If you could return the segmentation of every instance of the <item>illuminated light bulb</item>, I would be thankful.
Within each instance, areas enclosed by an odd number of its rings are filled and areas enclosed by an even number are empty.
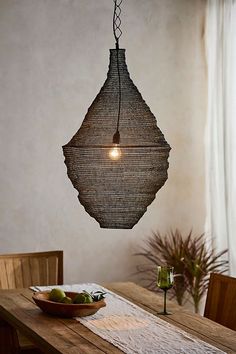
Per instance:
[[[109,155],[110,159],[115,160],[113,161],[118,160],[119,160],[121,156],[121,150],[119,146],[117,145],[119,144],[115,144],[109,151]]]

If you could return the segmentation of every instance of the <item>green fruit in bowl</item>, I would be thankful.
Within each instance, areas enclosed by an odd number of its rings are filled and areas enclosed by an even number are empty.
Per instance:
[[[61,303],[72,304],[72,299],[70,297],[66,296],[61,300]]]
[[[65,292],[62,290],[58,288],[54,288],[54,290],[53,288],[49,294],[49,300],[57,302],[61,302],[63,298],[67,297],[66,296]]]
[[[85,294],[85,303],[92,303],[93,301],[93,299],[91,295],[89,294]]]
[[[78,293],[74,299],[73,303],[76,304],[92,303],[93,301],[93,299],[91,295],[87,293]]]

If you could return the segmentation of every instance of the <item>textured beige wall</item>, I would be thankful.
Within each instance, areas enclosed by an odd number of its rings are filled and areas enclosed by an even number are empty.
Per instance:
[[[77,194],[66,175],[61,146],[67,142],[78,129],[89,106],[105,80],[108,64],[109,48],[113,48],[112,24],[113,0],[0,0],[0,113],[1,117],[0,134],[0,179],[1,206],[0,215],[0,253],[62,249],[65,253],[65,282],[90,281],[102,281],[130,279],[138,260],[131,255],[143,239],[158,229],[162,231],[177,227],[184,231],[192,227],[197,232],[203,232],[205,215],[204,194],[204,152],[203,139],[206,109],[206,94],[205,69],[202,34],[205,8],[205,2],[200,0],[131,0],[123,2],[121,47],[126,47],[127,62],[131,77],[156,116],[160,127],[172,148],[170,158],[169,178],[144,216],[132,230],[104,230],[87,214],[77,200]]]

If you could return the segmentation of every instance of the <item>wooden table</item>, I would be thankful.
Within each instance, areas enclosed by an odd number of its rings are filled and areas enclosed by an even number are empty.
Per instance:
[[[2,319],[2,330],[5,323],[6,332],[14,339],[14,330],[12,328],[18,329],[26,335],[42,350],[46,353],[80,354],[100,354],[105,353],[110,354],[123,353],[119,349],[93,333],[77,321],[73,319],[63,319],[50,316],[41,312],[32,301],[32,291],[28,289],[21,290],[0,290],[0,316]],[[190,333],[224,351],[227,353],[236,353],[236,332],[198,315],[193,314],[169,301],[167,306],[173,313],[173,315],[167,316],[159,316],[164,320]],[[163,303],[163,297],[155,294],[133,283],[127,282],[125,283],[113,283],[105,284],[104,286],[116,293],[128,299],[151,313],[155,314],[162,309]],[[0,349],[0,354],[6,354],[10,353],[10,349]]]

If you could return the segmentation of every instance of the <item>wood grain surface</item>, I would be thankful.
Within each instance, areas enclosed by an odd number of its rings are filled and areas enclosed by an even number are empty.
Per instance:
[[[45,252],[26,253],[16,254],[10,254],[0,255],[0,289],[5,289],[26,288],[35,285],[46,285],[63,284],[63,251],[49,251]]]
[[[12,326],[20,330],[32,340],[46,353],[62,353],[67,354],[82,353],[86,354],[99,353],[116,354],[123,352],[93,333],[74,319],[62,319],[43,314],[32,301],[32,292],[28,289],[20,290],[0,290],[0,317]],[[164,320],[190,333],[224,351],[229,354],[236,353],[236,332],[231,330],[208,319],[191,313],[178,306],[171,302],[168,302],[168,307],[174,314],[170,316],[159,316]],[[163,306],[163,297],[153,293],[133,283],[125,282],[127,283],[115,283],[103,284],[109,289],[135,303],[144,309],[154,314],[161,310]],[[1,354],[5,353],[0,350]]]
[[[211,273],[206,302],[206,304],[204,316],[227,327],[236,331],[236,278],[216,273]]]
[[[168,322],[181,328],[187,332],[192,334],[206,342],[211,344],[228,353],[236,353],[236,332],[225,327],[200,315],[194,314],[170,301],[168,303],[168,308],[173,314],[170,316],[157,315],[159,317]],[[107,288],[135,303],[144,309],[154,314],[155,314],[163,308],[163,297],[147,290],[135,284],[126,282],[128,283],[114,283],[107,284]]]

